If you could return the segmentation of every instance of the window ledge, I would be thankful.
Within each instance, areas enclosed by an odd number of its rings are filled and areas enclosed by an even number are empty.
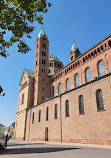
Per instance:
[[[85,115],[85,113],[79,113],[79,115]]]
[[[105,110],[106,109],[102,110],[97,110],[97,112],[104,112]]]

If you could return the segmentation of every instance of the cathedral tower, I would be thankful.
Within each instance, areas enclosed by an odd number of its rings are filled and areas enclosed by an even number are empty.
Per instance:
[[[77,57],[81,55],[81,54],[75,42],[74,42],[70,51],[69,56],[69,62],[71,62],[77,58]]]
[[[34,86],[34,105],[37,105],[42,103],[45,99],[49,97],[49,74],[48,76],[49,72],[49,42],[47,37],[43,29],[42,29],[38,35],[36,40],[35,47],[35,53],[34,70],[35,83]]]

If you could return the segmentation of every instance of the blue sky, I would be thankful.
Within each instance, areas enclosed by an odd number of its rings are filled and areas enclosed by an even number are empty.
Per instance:
[[[69,59],[68,56],[72,45],[74,41],[75,41],[82,54],[83,53],[94,45],[101,40],[110,34],[111,34],[111,16],[110,18],[111,12],[111,0],[92,0],[94,1],[86,0],[50,0],[53,5],[52,6],[44,17],[44,23],[43,27],[49,40],[49,55],[54,55],[58,57],[62,61],[64,65],[68,64]],[[7,58],[0,57],[0,84],[3,88],[6,93],[5,97],[0,97],[0,122],[6,126],[10,125],[10,124],[15,121],[18,103],[19,89],[19,84],[24,68],[32,70],[34,69],[34,64],[35,42],[36,38],[42,27],[42,25],[34,24],[36,28],[32,34],[32,39],[23,38],[28,43],[31,48],[30,52],[24,55],[17,52],[17,48],[15,44],[12,48],[8,49],[10,56]]]

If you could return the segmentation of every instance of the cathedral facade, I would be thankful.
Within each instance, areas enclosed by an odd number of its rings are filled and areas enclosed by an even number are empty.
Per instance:
[[[58,58],[53,56],[53,55],[49,57],[49,42],[47,37],[43,29],[38,34],[35,45],[35,50],[34,71],[24,69],[21,79],[20,84],[19,98],[18,105],[18,110],[16,116],[16,122],[15,139],[18,140],[45,141],[64,142],[85,143],[100,144],[104,144],[111,145],[111,35],[108,36],[83,54],[80,53],[79,49],[74,42],[69,54],[69,64],[63,67],[63,64]]]

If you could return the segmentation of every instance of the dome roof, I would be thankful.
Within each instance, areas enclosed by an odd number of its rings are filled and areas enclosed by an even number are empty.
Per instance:
[[[53,53],[52,56],[49,57],[49,61],[53,60],[61,62],[57,57],[53,56]]]

